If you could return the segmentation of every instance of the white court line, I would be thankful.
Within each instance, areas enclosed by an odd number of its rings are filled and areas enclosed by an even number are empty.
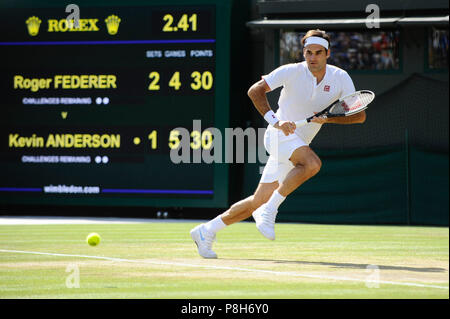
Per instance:
[[[49,225],[56,224],[54,225],[67,224],[123,224],[158,223],[201,223],[206,221],[204,220],[196,220],[174,219],[165,219],[143,218],[126,218],[104,217],[77,217],[55,216],[0,216],[0,225]]]
[[[12,250],[8,250],[0,249],[0,252],[42,255],[68,257],[74,257],[95,259],[119,262],[140,263],[159,265],[178,266],[182,267],[201,268],[222,270],[241,271],[245,272],[262,273],[277,275],[300,277],[320,279],[326,280],[347,281],[370,283],[385,284],[418,287],[444,289],[448,290],[449,286],[442,286],[422,284],[415,283],[374,280],[370,280],[336,276],[328,276],[305,274],[294,272],[288,272],[267,270],[247,268],[220,266],[191,264],[185,263],[144,260],[136,260],[102,256],[80,255],[68,254],[52,253],[28,251]]]

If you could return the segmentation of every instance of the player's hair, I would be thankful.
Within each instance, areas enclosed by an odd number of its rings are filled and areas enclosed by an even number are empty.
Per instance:
[[[314,29],[316,30],[309,30],[301,40],[302,45],[304,46],[305,42],[306,39],[313,36],[322,38],[326,40],[327,40],[329,49],[331,45],[330,37],[325,31],[318,29]]]

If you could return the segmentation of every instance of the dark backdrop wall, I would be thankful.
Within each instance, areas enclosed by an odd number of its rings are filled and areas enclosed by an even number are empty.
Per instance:
[[[448,139],[449,135],[448,116],[449,101],[448,88],[448,43],[446,66],[439,68],[431,68],[429,63],[430,35],[436,28],[446,33],[448,42],[448,17],[446,22],[437,24],[430,22],[412,25],[398,24],[381,24],[379,31],[393,31],[399,33],[399,64],[396,70],[348,70],[355,84],[356,89],[370,89],[376,93],[376,99],[367,111],[367,121],[362,125],[325,125],[310,146],[322,157],[323,164],[321,172],[303,185],[286,200],[280,209],[279,220],[309,222],[448,225],[449,208],[448,203]],[[271,1],[257,2],[260,16],[248,24],[254,38],[264,39],[264,70],[254,67],[252,75],[253,82],[259,80],[261,75],[269,72],[281,64],[280,53],[280,40],[285,32],[303,32],[316,27],[312,21],[306,26],[302,21],[314,19],[320,20],[319,28],[333,32],[369,32],[364,23],[355,23],[349,26],[337,25],[331,20],[341,18],[355,19],[368,16],[362,4],[351,0],[338,2],[328,1]],[[396,17],[432,17],[448,15],[448,3],[441,1],[432,1],[425,3],[417,1],[379,1],[381,18]],[[243,197],[252,194],[259,180],[262,163],[247,164],[245,168]],[[280,88],[268,94],[270,103],[276,110]],[[254,112],[251,125],[264,126],[264,121]],[[329,19],[329,25],[323,24],[324,19]]]

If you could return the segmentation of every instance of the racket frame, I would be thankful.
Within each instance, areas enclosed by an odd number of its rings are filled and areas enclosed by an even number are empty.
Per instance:
[[[355,93],[369,93],[373,95],[374,98],[375,94],[371,91],[367,90],[360,90],[347,95],[338,99],[332,103],[327,107],[321,111],[312,116],[309,117],[303,120],[297,121],[295,123],[297,127],[297,128],[307,124],[308,123],[315,117],[318,117],[323,115],[327,113],[333,106],[342,101],[353,95],[355,95]],[[327,117],[333,117],[350,116],[363,111],[364,110],[368,108],[368,104],[369,104],[374,100],[372,99],[365,107],[361,108],[359,108],[355,111],[343,114],[342,115],[328,114]]]

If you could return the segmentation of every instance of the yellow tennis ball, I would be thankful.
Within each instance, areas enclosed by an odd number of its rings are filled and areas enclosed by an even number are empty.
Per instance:
[[[96,233],[91,233],[87,236],[86,240],[89,245],[94,246],[98,245],[100,243],[101,237]]]

